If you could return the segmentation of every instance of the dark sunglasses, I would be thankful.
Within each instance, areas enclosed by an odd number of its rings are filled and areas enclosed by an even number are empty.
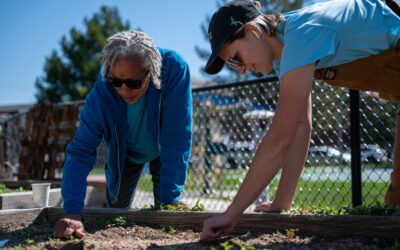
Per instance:
[[[109,77],[109,72],[110,66],[107,71],[106,77],[106,81],[114,87],[121,87],[124,82],[126,86],[131,89],[140,89],[142,85],[143,81],[147,76],[149,72],[150,71],[147,71],[143,78],[139,80],[122,79]]]

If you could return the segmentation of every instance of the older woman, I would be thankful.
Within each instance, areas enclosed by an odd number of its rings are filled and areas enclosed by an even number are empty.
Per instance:
[[[82,210],[87,186],[86,178],[93,167],[96,159],[96,149],[103,138],[107,147],[107,162],[105,168],[107,185],[106,194],[109,208],[130,208],[132,203],[137,185],[145,164],[149,163],[153,184],[154,201],[156,205],[165,204],[186,204],[180,199],[185,181],[191,147],[192,121],[192,102],[189,69],[185,61],[174,51],[155,47],[153,41],[145,33],[137,31],[123,31],[111,36],[103,50],[103,68],[94,87],[88,96],[84,107],[80,115],[80,124],[73,141],[67,148],[67,159],[63,168],[62,189],[65,216],[56,223],[56,236],[62,238],[74,234],[79,237],[84,237],[83,216]]]
[[[267,201],[256,207],[255,211],[279,212],[290,208],[299,178],[305,163],[311,134],[311,89],[314,77],[322,79],[331,84],[355,89],[376,91],[381,96],[389,100],[398,102],[400,98],[400,6],[391,0],[337,0],[315,4],[283,15],[263,15],[257,2],[242,0],[236,0],[223,5],[212,17],[209,28],[209,38],[213,52],[204,70],[210,74],[217,74],[225,64],[235,69],[241,74],[247,71],[267,73],[274,68],[280,79],[280,91],[275,116],[268,132],[259,145],[247,175],[233,202],[224,213],[205,220],[201,240],[206,241],[214,241],[232,230],[241,214],[255,199],[282,167],[282,174],[274,201]],[[385,198],[386,203],[400,206],[400,112],[397,117],[394,165],[390,185]]]

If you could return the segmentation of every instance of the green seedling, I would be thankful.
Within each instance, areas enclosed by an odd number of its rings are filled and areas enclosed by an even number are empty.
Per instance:
[[[35,241],[33,239],[27,238],[29,239],[25,239],[25,242],[28,244],[33,244]]]
[[[67,237],[68,238],[66,239],[71,241],[75,239],[73,235],[71,235]]]
[[[378,202],[374,204],[368,204],[360,206],[353,208],[344,207],[336,208],[331,207],[311,206],[305,206],[291,209],[287,212],[290,214],[301,214],[324,215],[360,215],[383,216],[390,216],[400,212],[400,207],[395,207],[390,205],[384,204]]]
[[[54,239],[51,237],[48,238],[49,242],[54,242]]]
[[[197,200],[195,206],[193,206],[191,210],[194,211],[204,211],[204,205],[200,203],[200,200]]]
[[[120,216],[116,218],[115,217],[114,221],[119,224],[126,224],[126,218],[121,216]]]
[[[2,183],[1,185],[0,183],[0,194],[14,192],[25,192],[26,190],[22,187],[21,186],[16,189],[13,190],[6,187],[6,185]]]
[[[174,235],[177,231],[175,228],[170,226],[169,228],[169,232],[168,233],[170,237]]]
[[[180,204],[178,205],[162,205],[156,206],[152,205],[151,208],[151,209],[155,211],[162,210],[179,211],[190,211],[190,208],[186,206]]]
[[[223,250],[228,250],[234,247],[232,246],[234,245],[231,245],[226,243],[222,243],[219,245],[225,249]]]
[[[400,207],[395,207],[391,205],[383,204],[382,204],[378,202],[374,204],[361,205],[363,206],[358,206],[350,210],[349,209],[349,214],[354,215],[363,215],[384,216],[389,216],[400,212]]]
[[[0,232],[4,232],[2,233],[8,232],[9,228],[8,226],[4,226],[0,227]]]
[[[240,247],[240,250],[255,250],[255,247],[253,246],[249,246],[243,243],[243,244],[239,242],[235,242],[236,245]]]
[[[93,249],[97,246],[94,244],[92,244],[88,246],[88,249]]]

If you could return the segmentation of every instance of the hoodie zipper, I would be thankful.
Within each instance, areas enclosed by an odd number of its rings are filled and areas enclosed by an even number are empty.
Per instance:
[[[117,157],[118,167],[119,177],[118,188],[116,196],[115,201],[118,201],[118,196],[120,189],[121,178],[120,161],[120,157],[119,142],[118,137],[116,124],[114,124],[115,133],[117,145]]]

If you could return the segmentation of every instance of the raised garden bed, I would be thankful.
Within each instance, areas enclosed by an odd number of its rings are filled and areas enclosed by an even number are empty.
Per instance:
[[[215,212],[163,211],[114,209],[85,209],[84,213],[86,217],[85,227],[87,234],[83,240],[72,238],[64,240],[54,239],[53,232],[53,225],[63,214],[62,208],[18,210],[0,211],[0,243],[8,240],[4,247],[12,249],[19,246],[24,247],[55,249],[108,249],[115,248],[138,249],[213,249],[227,249],[231,246],[244,249],[280,249],[294,248],[313,249],[349,249],[393,248],[400,247],[400,216],[369,216],[347,215],[300,215],[247,213],[242,216],[233,233],[214,244],[203,244],[199,242],[199,233],[202,227],[204,219],[215,214]]]

